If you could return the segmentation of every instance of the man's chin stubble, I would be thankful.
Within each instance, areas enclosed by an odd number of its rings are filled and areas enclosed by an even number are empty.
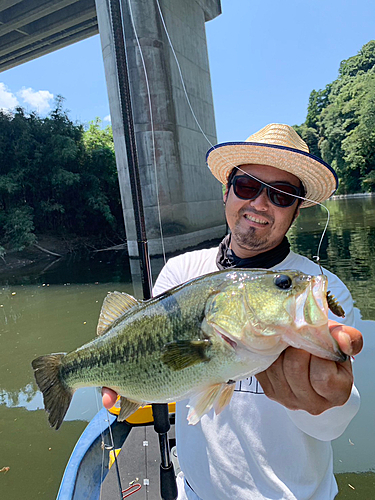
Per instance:
[[[232,236],[235,240],[238,246],[244,250],[257,250],[255,251],[267,249],[268,243],[267,238],[261,238],[257,237],[255,228],[249,228],[246,234],[244,234],[235,230]]]

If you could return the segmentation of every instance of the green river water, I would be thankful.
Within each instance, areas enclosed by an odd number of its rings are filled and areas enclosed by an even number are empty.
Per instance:
[[[95,389],[80,389],[75,395],[63,425],[58,432],[49,428],[42,404],[42,398],[35,385],[30,364],[33,358],[42,354],[72,350],[95,336],[96,323],[103,300],[108,291],[118,290],[134,294],[127,257],[122,253],[104,252],[92,258],[59,262],[47,268],[41,273],[0,276],[0,469],[9,468],[0,472],[0,498],[14,500],[20,497],[54,499],[66,464],[75,443],[88,422],[100,407],[100,397]],[[334,464],[340,490],[338,499],[375,499],[375,383],[375,262],[373,257],[375,244],[375,196],[330,200],[327,204],[332,215],[329,229],[321,250],[322,264],[335,273],[346,283],[354,298],[358,325],[365,338],[365,349],[354,361],[356,384],[362,396],[361,409],[342,436],[334,442]],[[314,257],[326,218],[325,212],[320,206],[303,210],[289,234],[293,249],[309,257]],[[159,260],[152,262],[153,273],[157,274],[162,264]]]

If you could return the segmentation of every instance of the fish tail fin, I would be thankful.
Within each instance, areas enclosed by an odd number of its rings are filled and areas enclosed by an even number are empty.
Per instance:
[[[62,359],[66,354],[51,354],[53,355],[42,356],[37,358],[32,361],[32,366],[34,370],[34,374],[38,387],[43,394],[43,398],[45,409],[49,414],[49,422],[51,426],[56,428],[56,431],[60,427],[70,404],[73,394],[73,390],[68,387],[62,380],[60,374],[60,369],[62,365]]]

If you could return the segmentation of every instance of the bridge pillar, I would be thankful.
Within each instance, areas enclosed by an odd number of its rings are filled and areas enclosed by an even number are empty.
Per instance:
[[[126,45],[137,148],[150,255],[160,255],[162,251],[158,211],[158,197],[166,252],[179,251],[205,241],[219,237],[225,233],[225,225],[221,187],[205,165],[205,154],[210,146],[195,122],[184,93],[177,65],[170,47],[154,0],[138,0],[132,3],[133,16],[148,75],[154,126],[156,175],[155,170],[151,123],[145,74],[132,25],[127,1],[120,0],[124,17]],[[205,23],[221,13],[220,0],[160,0],[163,16],[179,62],[192,107],[204,132],[212,144],[216,144],[216,130],[205,33]],[[110,19],[106,0],[96,0],[97,12],[106,77],[127,240],[130,256],[135,257],[138,253],[119,97],[114,49],[110,26]]]

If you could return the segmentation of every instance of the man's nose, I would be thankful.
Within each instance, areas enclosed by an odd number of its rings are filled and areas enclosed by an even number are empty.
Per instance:
[[[268,209],[270,201],[269,202],[268,194],[266,189],[263,189],[261,192],[255,199],[250,201],[250,205],[259,211],[264,211]]]

